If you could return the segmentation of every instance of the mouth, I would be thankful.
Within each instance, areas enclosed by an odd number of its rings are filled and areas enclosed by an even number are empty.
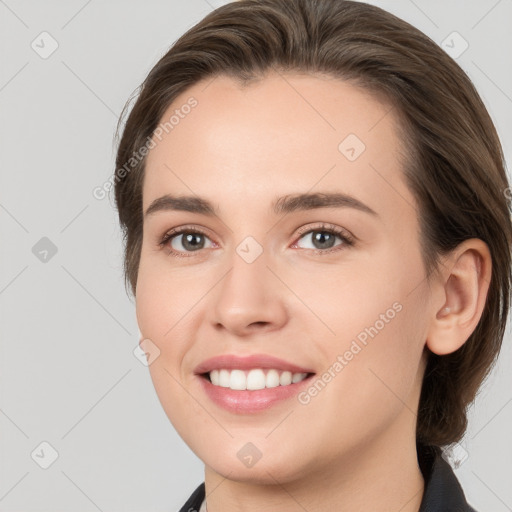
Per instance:
[[[315,374],[311,372],[294,372],[271,368],[255,368],[248,370],[238,369],[218,368],[199,375],[216,387],[227,388],[237,391],[255,391],[280,387],[284,387],[299,383]]]
[[[242,356],[234,354],[224,354],[206,360],[199,364],[194,370],[205,396],[214,404],[233,414],[251,414],[266,410],[292,399],[311,382],[311,377],[316,374],[309,368],[266,354],[255,354]]]

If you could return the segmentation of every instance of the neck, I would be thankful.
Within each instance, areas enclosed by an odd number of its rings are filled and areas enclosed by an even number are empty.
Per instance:
[[[418,464],[415,437],[415,418],[408,409],[404,409],[402,416],[390,429],[370,441],[366,440],[347,453],[335,457],[326,463],[321,471],[305,475],[301,478],[284,482],[278,482],[269,477],[269,482],[256,483],[235,481],[218,474],[211,467],[205,466],[205,483],[208,512],[254,512],[264,510],[271,512],[295,512],[300,509],[315,512],[341,509],[345,512],[359,512],[369,510],[376,512],[394,510],[402,512],[418,512],[424,491],[424,479]],[[271,471],[266,474],[270,477]]]

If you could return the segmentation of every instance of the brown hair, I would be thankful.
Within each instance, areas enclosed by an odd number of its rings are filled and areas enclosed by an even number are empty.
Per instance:
[[[359,2],[339,0],[239,0],[216,9],[181,36],[152,69],[140,88],[138,97],[127,119],[117,152],[115,182],[115,197],[125,244],[125,280],[135,295],[143,232],[142,191],[145,159],[132,159],[153,133],[174,98],[199,80],[221,74],[235,78],[243,84],[273,70],[319,73],[349,81],[388,100],[399,119],[408,154],[403,173],[418,203],[422,250],[427,276],[437,269],[439,258],[468,238],[479,238],[488,244],[493,262],[492,277],[485,307],[479,323],[465,344],[453,353],[441,356],[430,353],[424,377],[417,420],[417,442],[441,446],[460,440],[467,427],[466,409],[495,362],[503,339],[510,302],[512,226],[507,193],[509,189],[502,150],[496,130],[479,95],[464,71],[427,36],[406,22],[379,8]],[[120,120],[125,116],[130,100],[126,105]]]

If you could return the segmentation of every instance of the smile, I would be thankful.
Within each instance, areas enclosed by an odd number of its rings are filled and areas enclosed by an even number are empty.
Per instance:
[[[267,369],[255,368],[250,370],[234,369],[215,369],[203,375],[215,386],[227,388],[234,390],[259,390],[267,388],[274,388],[280,386],[287,386],[303,381],[308,375],[308,373],[300,372],[295,373],[274,369]]]
[[[193,370],[200,388],[207,398],[217,406],[233,414],[253,414],[265,411],[292,400],[310,384],[312,376],[316,374],[312,367],[276,357],[269,354],[221,354],[202,361]]]

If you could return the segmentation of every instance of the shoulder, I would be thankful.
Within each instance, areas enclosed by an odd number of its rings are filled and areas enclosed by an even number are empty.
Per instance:
[[[180,512],[199,512],[202,503],[205,497],[205,486],[204,481],[196,488],[187,501],[179,511]]]
[[[436,446],[424,446],[418,445],[418,460],[425,479],[425,486],[423,498],[419,512],[478,512],[469,505],[466,499],[462,488],[450,464],[442,457],[442,450]]]

